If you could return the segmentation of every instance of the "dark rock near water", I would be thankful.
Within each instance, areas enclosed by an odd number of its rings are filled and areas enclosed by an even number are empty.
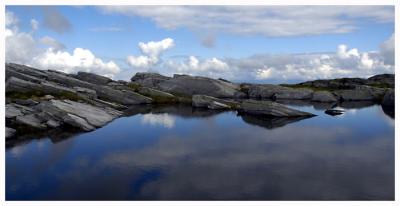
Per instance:
[[[335,109],[329,109],[324,112],[327,114],[333,116],[340,115],[344,113],[346,111]]]
[[[267,101],[245,100],[244,100],[240,106],[239,112],[244,113],[256,115],[270,116],[277,117],[295,117],[306,116],[310,117],[315,115],[310,113],[292,109],[281,104],[275,102]]]
[[[395,103],[395,93],[394,89],[390,89],[388,90],[387,90],[382,101],[382,105],[389,107],[388,106],[394,107]]]
[[[195,107],[205,108],[212,109],[231,109],[231,106],[228,105],[224,103],[224,101],[217,98],[204,95],[193,95],[192,100],[192,106]]]
[[[315,92],[314,92],[311,100],[317,102],[336,102],[337,100],[336,98],[331,92],[327,91],[317,91]]]
[[[294,117],[264,117],[256,115],[240,114],[240,116],[243,120],[244,121],[250,124],[262,127],[268,129],[273,129],[285,126],[285,125],[299,121],[304,119],[311,118],[306,116]]]

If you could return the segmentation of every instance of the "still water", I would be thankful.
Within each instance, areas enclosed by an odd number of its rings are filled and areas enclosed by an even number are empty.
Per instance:
[[[324,113],[323,106],[315,105],[304,105],[300,103],[291,106],[319,115],[309,119],[261,119],[250,116],[239,116],[234,112],[213,112],[205,110],[194,110],[190,107],[166,107],[146,109],[133,109],[129,117],[119,118],[102,128],[92,132],[79,134],[66,138],[47,137],[29,141],[6,149],[6,200],[13,200],[370,200],[394,200],[394,119],[385,114],[379,105],[342,105],[347,111],[341,116],[330,116]]]

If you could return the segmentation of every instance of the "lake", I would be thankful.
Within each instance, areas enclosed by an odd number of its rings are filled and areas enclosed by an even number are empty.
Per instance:
[[[251,116],[238,116],[236,112],[219,112],[195,109],[183,106],[170,106],[151,108],[145,106],[130,109],[129,116],[117,119],[105,126],[92,132],[63,136],[57,135],[40,138],[32,135],[33,140],[26,141],[6,147],[6,200],[13,200],[394,200],[394,119],[385,113],[380,106],[368,103],[349,103],[340,106],[347,111],[342,115],[332,117],[324,113],[325,105],[311,105],[298,102],[289,104],[294,108],[314,113],[319,116],[306,119],[264,119]]]

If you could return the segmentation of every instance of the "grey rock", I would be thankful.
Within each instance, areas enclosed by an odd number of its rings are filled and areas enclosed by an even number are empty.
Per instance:
[[[65,116],[65,114],[72,114],[80,117],[85,119],[88,123],[96,127],[102,126],[111,121],[117,117],[121,115],[121,113],[115,110],[112,113],[101,108],[95,107],[91,105],[83,103],[76,102],[68,100],[50,100],[49,102],[41,107],[42,111],[45,111],[59,117]]]
[[[90,89],[81,87],[73,87],[76,92],[77,92],[78,96],[79,96],[90,99],[95,99],[97,98],[97,94],[95,90]]]
[[[369,86],[358,86],[358,85],[353,88],[355,89],[344,90],[340,90],[334,91],[335,95],[340,97],[341,100],[346,101],[368,101],[381,100],[385,93],[385,89],[371,87]]]
[[[138,93],[151,98],[156,102],[161,103],[169,103],[174,102],[176,101],[176,97],[173,95],[169,93],[146,87],[139,87],[137,93],[138,91]]]
[[[212,109],[229,109],[232,107],[222,102],[224,101],[214,97],[203,95],[193,95],[192,98],[192,106],[194,107],[198,107]]]
[[[51,128],[56,128],[60,126],[60,122],[52,119],[51,119],[47,121],[46,120],[46,125]]]
[[[275,102],[267,101],[245,100],[244,100],[241,105],[239,111],[239,112],[244,113],[256,115],[260,115],[278,117],[291,117],[310,116],[314,116],[316,115],[310,113],[297,110],[289,108],[281,104]]]
[[[56,95],[65,92],[71,93],[75,93],[76,92],[72,89],[50,82],[48,82],[44,81],[39,84],[31,82],[16,78],[17,77],[11,77],[7,80],[6,85],[6,92],[18,92],[22,93],[33,92],[39,92],[48,94],[52,94]]]
[[[215,97],[220,98],[232,98],[236,96],[240,93],[239,89],[240,89],[238,85],[219,80],[217,80],[205,77],[200,77],[184,75],[180,75],[166,81],[160,82],[157,87],[160,90],[174,94],[177,94],[185,96],[191,96],[197,94],[201,94]]]
[[[312,97],[313,91],[309,89],[295,89],[281,86],[277,85],[265,84],[261,85],[259,84],[255,84],[253,85],[249,85],[248,88],[248,94],[250,98],[259,99],[291,99],[296,100],[311,99]]]
[[[320,102],[336,102],[337,100],[336,98],[331,92],[327,91],[316,91],[315,93],[314,91],[311,101]]]
[[[27,126],[31,128],[38,129],[43,130],[41,129],[45,129],[48,127],[43,123],[42,119],[35,114],[27,114],[29,115],[17,116],[16,119],[16,123],[22,125]]]
[[[24,115],[33,113],[34,111],[33,109],[28,107],[12,103],[6,105],[6,118],[13,118],[15,117]]]
[[[75,77],[76,78],[83,81],[89,82],[93,84],[101,85],[105,85],[113,81],[110,78],[103,76],[91,73],[83,72],[78,72]]]
[[[50,100],[56,98],[54,96],[50,95],[46,95],[42,98],[45,100]]]
[[[16,99],[15,102],[17,104],[27,106],[33,106],[38,104],[40,102],[35,101],[31,99]]]
[[[14,136],[16,132],[16,130],[12,128],[6,127],[5,130],[5,135],[6,139],[10,138]]]
[[[395,90],[393,89],[388,89],[386,92],[382,101],[382,105],[387,106],[394,107],[395,103]]]
[[[73,114],[67,114],[61,119],[65,122],[64,123],[71,125],[71,126],[79,128],[85,131],[91,131],[95,129],[95,127],[89,124],[85,119]]]
[[[172,78],[161,75],[157,73],[137,72],[131,79],[131,81],[139,84],[145,87],[157,88],[158,84]]]

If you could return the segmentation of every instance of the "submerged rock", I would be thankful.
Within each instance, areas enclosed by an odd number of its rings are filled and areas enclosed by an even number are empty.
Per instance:
[[[244,113],[256,115],[261,115],[279,117],[289,117],[310,116],[314,116],[316,115],[310,113],[297,110],[289,108],[281,104],[275,102],[267,101],[246,100],[242,102],[242,103],[239,110],[241,113]]]

